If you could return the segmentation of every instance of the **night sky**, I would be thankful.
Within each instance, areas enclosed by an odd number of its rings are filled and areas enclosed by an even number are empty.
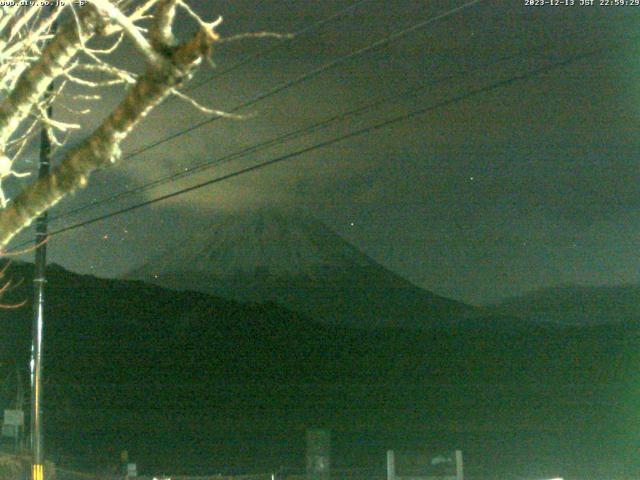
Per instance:
[[[535,69],[585,52],[600,51],[567,65],[443,107],[395,125],[208,188],[52,238],[49,259],[73,270],[104,276],[119,276],[203,226],[217,212],[267,205],[303,207],[373,258],[427,290],[472,303],[485,303],[545,286],[564,284],[617,284],[638,282],[640,209],[637,130],[640,118],[640,55],[639,6],[589,6],[524,6],[524,0],[486,1],[423,28],[243,110],[247,119],[221,119],[93,176],[88,188],[54,208],[53,216],[89,202],[276,136],[411,87],[435,83],[414,96],[392,102],[359,117],[298,140],[214,168],[187,179],[51,224],[55,229],[256,163]],[[210,107],[229,110],[257,94],[398,31],[464,3],[458,1],[361,1],[350,13],[294,41],[255,39],[220,45],[213,57],[219,72],[250,55],[281,43],[281,47],[192,91],[193,96]],[[223,36],[252,31],[295,32],[353,4],[344,0],[244,0],[222,1],[194,0],[189,3],[206,18],[224,15]],[[151,114],[125,144],[125,154],[208,117],[174,98]],[[123,93],[116,88],[107,91],[87,122],[87,129],[96,124]],[[125,45],[113,61],[140,71],[140,63]],[[217,72],[206,67],[196,79],[195,84]],[[495,63],[498,59],[512,55],[516,58]],[[21,234],[15,245],[29,237]]]

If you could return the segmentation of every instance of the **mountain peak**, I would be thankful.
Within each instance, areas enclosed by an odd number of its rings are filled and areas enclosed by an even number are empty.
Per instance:
[[[172,250],[154,260],[153,264],[162,264],[161,271],[182,270],[186,264],[193,271],[221,276],[254,275],[296,276],[300,275],[313,277],[328,269],[358,266],[363,267],[372,266],[375,262],[339,237],[326,226],[309,215],[299,211],[284,211],[262,208],[241,213],[217,215],[205,230],[197,233],[178,247],[180,252]]]
[[[265,208],[241,213],[217,215],[208,227],[129,274],[129,278],[141,279],[176,289],[193,289],[241,301],[274,302],[317,319],[370,327],[389,325],[412,327],[424,326],[470,312],[471,307],[421,289],[382,266],[339,236],[321,222],[301,211],[278,211]]]

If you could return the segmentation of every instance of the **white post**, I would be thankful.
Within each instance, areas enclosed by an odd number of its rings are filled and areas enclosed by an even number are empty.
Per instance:
[[[387,453],[387,480],[395,480],[395,458],[394,451],[392,450],[388,450]]]
[[[456,450],[455,452],[456,470],[456,480],[464,480],[463,467],[463,463],[462,454],[461,450]]]

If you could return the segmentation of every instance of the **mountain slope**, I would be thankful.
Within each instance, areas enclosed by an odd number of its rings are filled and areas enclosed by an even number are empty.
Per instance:
[[[549,462],[540,460],[550,443],[572,446],[565,462],[591,467],[606,444],[612,446],[611,464],[631,458],[637,423],[626,420],[639,409],[633,387],[637,378],[639,325],[554,329],[521,323],[518,330],[506,318],[456,323],[449,329],[414,330],[390,329],[369,331],[319,323],[273,304],[243,304],[193,292],[175,292],[139,282],[98,279],[51,267],[48,273],[45,331],[45,407],[47,452],[67,453],[97,461],[115,461],[120,450],[126,447],[144,472],[183,470],[202,475],[235,466],[247,471],[265,471],[305,460],[300,448],[305,428],[320,425],[335,431],[337,463],[347,454],[357,462],[365,462],[373,447],[362,439],[377,438],[383,446],[376,455],[383,460],[385,448],[412,437],[415,445],[443,442],[462,446],[471,466],[479,467],[486,458],[487,472]],[[17,365],[27,370],[31,308],[0,310],[0,378],[6,379]],[[32,266],[15,263],[9,270],[9,277],[25,281],[2,300],[9,302],[32,298]],[[2,403],[7,408],[16,395],[4,384]],[[602,440],[585,447],[584,438],[597,438]],[[503,449],[506,435],[514,448]],[[97,457],[111,451],[106,459]]]
[[[488,308],[487,312],[494,315],[516,316],[528,322],[550,322],[562,325],[593,325],[640,321],[640,286],[634,285],[623,285],[621,286],[569,286],[545,288],[520,296],[508,299],[497,305]]]
[[[273,302],[323,321],[367,328],[390,326],[418,328],[447,324],[454,319],[473,315],[474,308],[421,289],[380,265],[319,222],[302,215],[262,210],[217,217],[205,232],[200,232],[128,274],[127,278],[138,279],[175,289],[200,291],[242,301]]]

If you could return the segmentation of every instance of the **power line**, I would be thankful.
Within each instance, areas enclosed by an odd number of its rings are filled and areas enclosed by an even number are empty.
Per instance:
[[[452,105],[468,99],[474,96],[496,90],[530,78],[568,65],[610,50],[610,48],[602,48],[575,55],[570,57],[491,84],[486,86],[477,88],[453,97],[405,114],[396,116],[383,121],[313,145],[240,170],[211,179],[147,201],[142,202],[65,227],[51,232],[49,236],[54,236],[151,205],[181,195],[252,172],[259,170],[264,168],[346,140],[373,132],[395,124],[409,120],[443,107]]]
[[[448,81],[457,76],[467,75],[477,70],[481,70],[498,64],[516,59],[526,54],[531,54],[531,49],[528,45],[516,53],[504,55],[492,60],[436,79],[369,103],[365,105],[320,121],[313,124],[252,145],[218,158],[207,161],[130,189],[121,191],[93,202],[82,205],[52,218],[52,221],[59,220],[79,213],[86,210],[96,208],[152,189],[164,184],[178,180],[227,162],[244,157],[271,147],[291,141],[357,115],[365,113],[391,101],[416,94],[429,87]],[[532,51],[544,51],[548,46],[538,46]],[[589,32],[588,28],[579,31],[569,32],[571,34]]]
[[[328,17],[301,29],[293,33],[291,41],[284,43],[279,43],[271,47],[259,51],[242,59],[228,67],[218,71],[206,79],[188,87],[185,91],[192,91],[197,89],[209,82],[235,70],[275,51],[309,33],[320,28],[326,24],[346,15],[351,11],[356,9],[360,5],[370,0],[358,0],[345,8],[340,10]]]
[[[50,220],[56,221],[79,213],[86,210],[96,208],[128,197],[186,177],[221,164],[261,151],[270,147],[282,144],[296,139],[357,115],[365,113],[391,101],[417,94],[421,91],[438,84],[451,80],[452,77],[467,74],[473,71],[516,58],[522,54],[517,54],[499,58],[486,64],[467,69],[463,71],[425,83],[377,100],[360,107],[338,114],[315,123],[262,142],[257,143],[221,157],[207,161],[180,171],[157,179],[140,186],[121,191],[93,202],[85,204],[54,217]]]
[[[313,70],[288,81],[282,83],[272,89],[255,96],[230,110],[228,113],[232,113],[252,105],[269,97],[323,73],[347,61],[381,47],[395,40],[440,20],[454,15],[484,0],[472,0],[460,6],[456,7],[411,26],[343,56],[324,64]],[[147,145],[123,157],[123,161],[128,160],[152,149],[162,144],[184,135],[223,117],[214,116]],[[66,217],[99,205],[103,202],[99,200],[51,218],[55,220]],[[115,195],[120,199],[120,194]]]
[[[452,16],[479,3],[484,0],[472,0],[461,5],[434,16],[383,38],[320,66],[291,80],[286,81],[267,91],[260,93],[231,109],[226,113],[234,113],[303,82],[311,79],[350,60],[382,47],[397,39],[401,38],[438,21]],[[194,124],[193,125],[140,148],[125,156],[121,160],[128,160],[167,142],[184,135],[223,117],[218,115]]]

